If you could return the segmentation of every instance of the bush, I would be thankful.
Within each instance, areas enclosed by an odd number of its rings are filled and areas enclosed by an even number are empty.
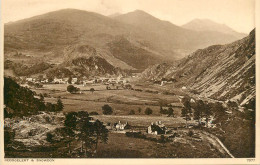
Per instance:
[[[129,115],[134,115],[135,113],[134,109],[133,111],[132,109],[129,113]]]
[[[75,93],[80,90],[79,89],[79,88],[72,86],[74,85],[70,85],[67,87],[67,91],[71,93]]]
[[[89,115],[99,115],[97,112],[93,111],[94,112],[90,112]]]
[[[96,90],[94,88],[90,88],[90,92],[94,93],[93,92]]]
[[[47,136],[46,141],[51,142],[53,141],[53,138],[52,140],[53,136],[49,131],[47,134]]]
[[[106,105],[102,106],[103,114],[106,115],[111,115],[113,113],[112,106],[111,108],[108,104],[104,104]]]
[[[146,107],[145,114],[148,115],[149,115],[153,113],[152,109],[148,107],[147,109]]]
[[[194,132],[190,130],[188,133],[188,136],[192,137],[194,134]]]

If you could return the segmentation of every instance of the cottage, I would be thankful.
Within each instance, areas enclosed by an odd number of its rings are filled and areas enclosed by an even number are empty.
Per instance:
[[[32,78],[26,78],[26,81],[32,82],[36,80]]]
[[[86,86],[88,84],[94,84],[95,82],[95,80],[87,80],[83,81],[83,86]]]
[[[148,128],[147,130],[148,134],[154,134],[156,135],[161,134],[165,134],[167,133],[167,129],[164,124],[161,123],[161,121],[157,121],[159,122],[151,123],[151,124]]]
[[[77,83],[78,79],[76,78],[72,78],[71,84],[72,83],[73,84]]]
[[[63,82],[63,80],[62,79],[54,78],[53,82],[56,84],[62,84]]]
[[[124,124],[119,121],[115,126],[116,130],[123,130],[130,129],[130,126],[127,121],[125,124]]]

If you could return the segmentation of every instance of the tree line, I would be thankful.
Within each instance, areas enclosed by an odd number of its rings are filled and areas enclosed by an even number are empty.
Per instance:
[[[4,77],[4,106],[5,104],[4,113],[4,117],[23,116],[33,115],[38,113],[40,111],[49,111],[53,112],[62,111],[64,107],[63,103],[62,103],[61,99],[58,99],[56,104],[49,103],[45,103],[44,98],[45,97],[41,94],[40,93],[39,98],[37,97],[35,92],[31,91],[29,88],[20,86],[20,85],[16,83],[13,79],[6,77]]]

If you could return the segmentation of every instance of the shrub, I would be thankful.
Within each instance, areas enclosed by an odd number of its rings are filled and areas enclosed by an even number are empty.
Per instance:
[[[145,114],[148,115],[149,115],[153,113],[152,109],[148,107],[147,109],[146,107]]]
[[[90,92],[94,93],[93,92],[96,90],[94,88],[90,88]]]
[[[75,93],[80,90],[79,89],[79,88],[72,86],[74,85],[70,85],[67,87],[67,91],[71,93]]]
[[[104,104],[106,105],[102,106],[103,114],[106,115],[111,115],[113,113],[112,106],[111,108],[108,104]]]
[[[194,134],[194,132],[190,130],[188,133],[188,136],[192,137]]]
[[[90,112],[89,115],[99,115],[97,112],[93,111],[94,112]]]
[[[53,138],[52,140],[53,136],[49,131],[47,134],[47,136],[46,141],[51,142],[53,141]]]
[[[135,113],[134,109],[133,111],[132,109],[129,113],[129,115],[134,115]]]

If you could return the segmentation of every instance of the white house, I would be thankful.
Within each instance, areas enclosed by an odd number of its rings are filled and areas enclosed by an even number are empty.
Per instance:
[[[72,78],[72,79],[71,83],[74,84],[79,80],[76,78]]]

